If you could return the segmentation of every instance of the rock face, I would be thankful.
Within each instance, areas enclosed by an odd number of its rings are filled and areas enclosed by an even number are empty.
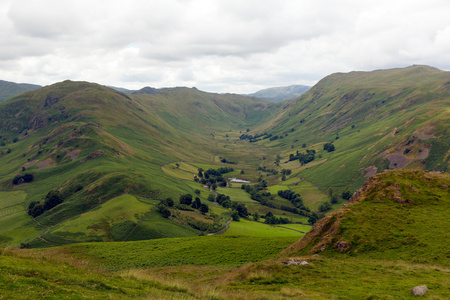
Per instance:
[[[428,290],[427,286],[425,285],[421,285],[423,286],[417,286],[412,288],[411,291],[413,295],[417,296],[421,296],[425,295],[425,294]]]
[[[346,241],[339,241],[336,245],[335,247],[337,251],[342,253],[345,252],[346,252],[351,248],[352,244],[350,242]]]

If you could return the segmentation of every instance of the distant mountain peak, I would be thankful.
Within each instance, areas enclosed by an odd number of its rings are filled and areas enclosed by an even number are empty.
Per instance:
[[[275,87],[269,88],[261,90],[251,94],[246,95],[251,96],[270,101],[275,102],[281,102],[287,100],[293,99],[298,97],[310,89],[310,86],[300,85],[289,85],[291,86]]]
[[[4,102],[3,101],[18,95],[25,92],[35,90],[41,87],[42,86],[31,84],[21,83],[17,83],[6,81],[0,80],[0,102]]]

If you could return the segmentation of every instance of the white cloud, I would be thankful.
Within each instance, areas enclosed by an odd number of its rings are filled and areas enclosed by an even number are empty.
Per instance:
[[[450,69],[450,26],[448,22],[450,2],[437,0],[422,1],[416,0],[404,1],[308,0],[304,1],[204,0],[131,1],[83,0],[5,0],[0,3],[0,79],[21,82],[48,84],[67,79],[89,81],[135,89],[148,85],[156,87],[185,85],[216,92],[252,92],[265,87],[295,84],[313,84],[330,73],[406,66],[419,63],[431,65],[443,69]]]

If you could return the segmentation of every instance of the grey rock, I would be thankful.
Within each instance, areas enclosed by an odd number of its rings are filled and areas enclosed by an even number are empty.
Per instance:
[[[417,286],[412,288],[411,290],[412,294],[417,296],[421,296],[425,295],[425,294],[428,290],[427,286],[425,285],[421,285],[423,286]]]
[[[283,264],[288,265],[308,265],[310,264],[306,261],[291,259],[292,260],[284,261],[283,260]]]

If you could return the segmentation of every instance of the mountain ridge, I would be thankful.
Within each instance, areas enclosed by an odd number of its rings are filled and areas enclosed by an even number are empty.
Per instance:
[[[24,92],[36,90],[37,89],[42,87],[39,85],[23,83],[17,83],[1,80],[0,81],[0,102],[2,102],[10,98],[20,94]]]
[[[249,94],[245,94],[248,96],[255,97],[266,100],[274,102],[281,102],[292,99],[296,98],[303,94],[311,88],[310,86],[302,85],[289,85],[291,86],[275,87],[268,88]]]
[[[133,230],[141,217],[87,225],[99,229],[94,234],[90,228],[75,232],[63,231],[57,228],[71,228],[65,221],[91,211],[102,204],[127,193],[136,198],[122,198],[131,203],[144,202],[140,207],[144,210],[167,198],[177,199],[182,195],[199,189],[201,201],[207,201],[213,184],[204,178],[201,186],[199,175],[206,170],[233,167],[231,176],[250,181],[261,190],[222,189],[221,193],[229,193],[241,201],[253,201],[251,212],[268,213],[268,207],[278,214],[274,221],[287,217],[305,223],[316,213],[319,218],[346,203],[340,196],[357,190],[367,178],[388,169],[401,169],[405,168],[447,171],[449,162],[448,89],[449,73],[422,66],[401,69],[335,74],[326,77],[299,98],[281,103],[275,103],[241,95],[208,93],[192,88],[147,89],[149,93],[128,94],[94,83],[66,81],[13,97],[0,105],[0,161],[5,167],[0,170],[0,184],[5,191],[26,190],[28,194],[23,203],[24,209],[11,224],[25,224],[30,231],[25,240],[34,238],[32,246],[49,245],[36,238],[40,231],[25,213],[34,201],[41,204],[50,191],[57,189],[66,200],[33,219],[48,228],[43,234],[55,244],[71,241],[111,239],[110,230]],[[190,219],[189,213],[174,208],[170,213],[177,213],[182,226],[192,224],[181,234],[192,234],[191,228],[213,228],[198,210],[192,213],[203,225]],[[301,194],[305,185],[315,193],[303,199],[304,207],[280,196],[279,191],[289,189]],[[215,229],[229,219],[231,211],[224,210],[213,221]],[[156,233],[151,225],[140,238],[174,233]],[[14,240],[18,226],[7,235]],[[180,225],[164,221],[167,228]],[[152,211],[153,220],[159,220]],[[210,189],[202,193],[205,185]]]

